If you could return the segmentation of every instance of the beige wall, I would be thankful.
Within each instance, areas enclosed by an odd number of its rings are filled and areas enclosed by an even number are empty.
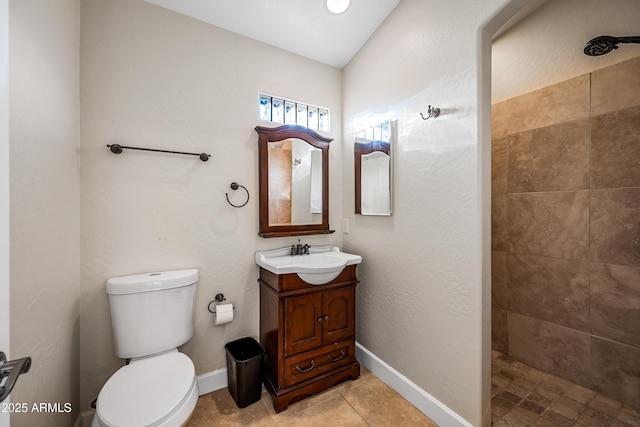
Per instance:
[[[640,408],[640,223],[640,56],[497,104],[493,105],[492,178],[493,206],[492,228],[493,306],[493,347],[527,364],[593,389],[629,405]]]
[[[114,356],[105,282],[109,277],[164,269],[199,268],[200,280],[196,298],[194,338],[182,349],[193,359],[198,374],[226,367],[224,343],[243,336],[258,336],[259,308],[255,250],[292,245],[294,238],[261,239],[257,235],[258,214],[257,135],[253,128],[259,124],[257,117],[258,91],[331,108],[333,140],[330,151],[330,225],[339,226],[342,199],[341,158],[341,71],[138,0],[84,0],[82,4],[81,54],[82,228],[81,385],[83,411],[87,409],[108,377],[124,363]],[[126,151],[116,157],[105,146],[112,143],[199,152],[204,151],[213,156],[206,164],[193,157]],[[206,305],[220,292],[236,305],[235,319],[230,325],[215,327]],[[235,194],[228,186],[234,181],[246,186],[252,196],[247,206],[237,210],[226,203],[225,192],[243,201],[243,194]],[[309,244],[341,244],[341,234],[313,236],[302,239]]]
[[[9,9],[8,0],[0,0],[0,351],[4,352],[6,356],[10,358],[10,280],[9,269],[10,265],[9,248],[10,237],[9,216],[10,181],[9,166],[9,48],[8,35]],[[0,427],[7,427],[10,420],[10,413],[0,413]]]
[[[77,412],[79,404],[78,358],[80,279],[80,175],[78,165],[79,127],[79,0],[49,1],[22,0],[10,2],[10,139],[11,291],[11,352],[13,357],[32,356],[33,364],[29,373],[21,377],[11,397],[13,402],[38,403],[71,403]],[[24,414],[13,413],[11,421],[12,426],[70,426],[75,414],[51,414],[31,412]]]
[[[361,281],[357,293],[357,340],[365,347],[476,427],[489,422],[489,323],[490,302],[487,276],[489,255],[488,170],[489,129],[483,127],[489,111],[489,89],[484,80],[490,59],[490,36],[496,28],[487,28],[491,23],[501,24],[525,2],[471,2],[465,1],[427,2],[419,0],[403,0],[344,70],[343,97],[345,122],[344,151],[344,217],[350,221],[350,232],[344,236],[344,249],[364,256],[358,274]],[[392,148],[394,214],[390,217],[354,216],[353,137],[355,132],[387,119],[397,121],[397,144]],[[428,105],[441,107],[440,118],[423,121],[418,113],[426,111]]]

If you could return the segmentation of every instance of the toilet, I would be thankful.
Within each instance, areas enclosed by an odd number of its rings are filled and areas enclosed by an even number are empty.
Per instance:
[[[112,278],[107,281],[106,288],[109,299],[115,346],[115,352],[118,357],[131,360],[111,376],[98,395],[95,413],[91,427],[145,427],[149,426],[176,427],[184,425],[191,415],[198,399],[198,389],[193,362],[185,354],[178,352],[177,348],[191,339],[193,331],[192,321],[195,292],[198,279],[198,269],[157,272]]]

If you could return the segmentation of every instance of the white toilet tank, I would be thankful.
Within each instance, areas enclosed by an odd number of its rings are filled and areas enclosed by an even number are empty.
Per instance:
[[[106,290],[109,297],[111,316],[114,336],[116,355],[122,359],[146,356],[176,348],[185,343],[192,337],[193,329],[192,323],[195,294],[198,277],[198,269],[157,272],[112,278],[107,281]]]

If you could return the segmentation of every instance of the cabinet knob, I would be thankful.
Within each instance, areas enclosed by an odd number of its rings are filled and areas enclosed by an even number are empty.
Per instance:
[[[318,322],[322,323],[324,321],[328,320],[329,316],[327,315],[323,317],[322,316],[317,318]]]

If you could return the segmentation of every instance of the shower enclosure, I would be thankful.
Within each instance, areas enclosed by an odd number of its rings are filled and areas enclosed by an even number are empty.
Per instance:
[[[640,57],[495,104],[492,108],[492,348],[516,360],[612,398],[640,411]]]

